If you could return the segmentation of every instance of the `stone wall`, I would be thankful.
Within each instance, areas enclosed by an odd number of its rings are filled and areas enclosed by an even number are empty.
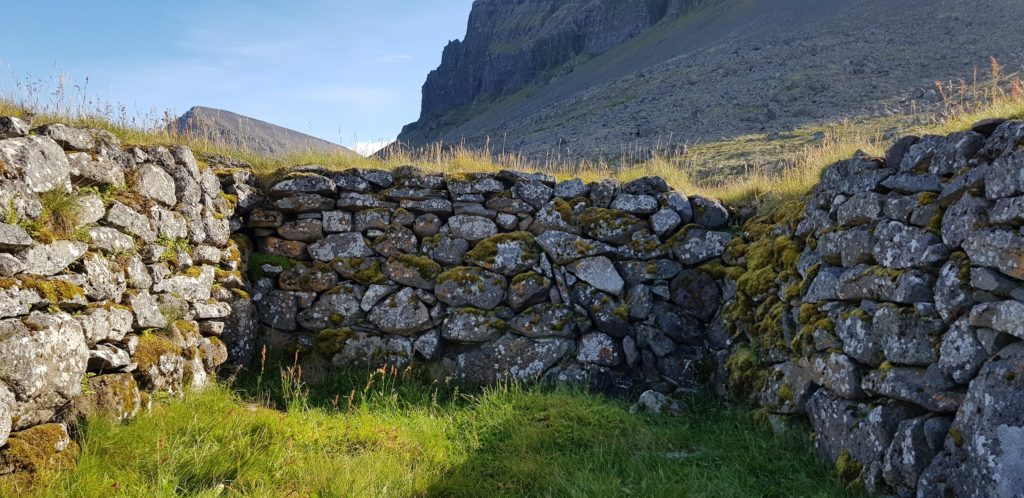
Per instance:
[[[828,168],[812,193],[765,213],[731,212],[715,201],[671,191],[661,178],[586,183],[517,172],[445,176],[403,167],[390,172],[362,169],[335,172],[312,166],[291,169],[262,194],[248,165],[216,157],[195,158],[187,148],[122,147],[107,133],[53,125],[32,130],[16,119],[0,118],[0,421],[0,476],[34,470],[40,459],[24,457],[27,441],[45,441],[55,462],[75,453],[67,426],[95,409],[126,419],[148,403],[150,392],[180,393],[185,386],[201,387],[223,362],[246,363],[260,344],[289,355],[320,358],[340,367],[415,366],[438,378],[484,385],[508,379],[588,385],[609,393],[647,398],[709,386],[723,394],[756,403],[774,427],[798,418],[810,421],[817,451],[846,479],[863,482],[872,493],[906,496],[1013,496],[1024,484],[1024,201],[1024,123],[993,121],[947,137],[907,137],[880,159],[859,155]]]
[[[0,118],[0,319],[0,475],[31,473],[47,461],[67,460],[61,453],[75,450],[67,430],[80,416],[99,410],[120,419],[131,417],[148,404],[151,392],[179,393],[187,386],[202,388],[216,368],[230,359],[243,362],[255,345],[254,312],[241,271],[244,266],[245,239],[232,239],[232,230],[240,226],[235,209],[260,201],[250,172],[198,162],[188,148],[123,148],[112,134],[51,124],[33,130],[16,118]]]
[[[1024,325],[1024,151],[1024,122],[980,122],[973,130],[944,137],[908,137],[899,142],[881,159],[861,155],[828,168],[800,211],[795,205],[746,223],[747,243],[736,247],[746,265],[738,275],[739,296],[723,313],[747,318],[729,322],[743,331],[748,343],[734,345],[723,366],[734,392],[758,400],[775,423],[789,415],[806,414],[814,431],[815,448],[847,479],[863,481],[871,492],[926,496],[1016,496],[1024,486]]]
[[[643,178],[624,184],[613,181],[584,184],[580,179],[558,183],[548,175],[505,172],[449,177],[406,167],[390,172],[363,169],[331,173],[311,166],[291,173],[269,188],[270,202],[247,219],[265,263],[257,266],[253,292],[271,343],[313,352],[336,365],[405,365],[413,361],[428,362],[436,376],[483,385],[506,379],[588,382],[601,389],[625,393],[656,385],[661,391],[698,387],[700,366],[706,355],[704,328],[715,315],[725,292],[714,278],[693,268],[718,257],[730,240],[728,212],[715,201],[673,193],[661,178]]]

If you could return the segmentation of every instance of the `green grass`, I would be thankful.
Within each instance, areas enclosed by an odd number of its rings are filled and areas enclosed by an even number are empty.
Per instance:
[[[313,388],[297,387],[294,370],[262,378],[246,375],[231,388],[220,385],[173,400],[157,401],[152,411],[125,425],[97,418],[82,427],[82,454],[75,468],[38,483],[34,496],[639,496],[861,496],[858,491],[845,488],[827,465],[811,455],[806,431],[798,430],[778,436],[753,419],[747,408],[723,405],[706,397],[691,398],[691,412],[680,416],[631,415],[625,403],[574,390],[506,385],[483,391],[461,392],[457,387],[423,382],[386,373],[333,373]]]

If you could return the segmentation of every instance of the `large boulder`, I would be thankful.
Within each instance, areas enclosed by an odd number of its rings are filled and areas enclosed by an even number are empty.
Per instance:
[[[61,147],[50,138],[38,136],[27,136],[23,137],[0,140],[0,162],[15,171],[31,192],[37,193],[66,188],[70,182],[70,166],[66,155]]]
[[[59,240],[48,244],[42,244],[36,245],[18,255],[24,266],[24,273],[40,276],[48,276],[55,275],[61,272],[84,255],[88,248],[87,244],[74,241]]]
[[[51,420],[56,410],[81,393],[81,381],[85,376],[89,355],[89,351],[81,326],[77,320],[64,313],[48,313],[34,312],[23,320],[11,319],[0,321],[0,357],[5,358],[0,364],[0,380],[14,393],[16,400],[12,412],[15,430],[21,430]]]

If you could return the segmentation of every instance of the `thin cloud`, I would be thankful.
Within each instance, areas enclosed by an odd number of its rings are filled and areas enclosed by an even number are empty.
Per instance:
[[[356,152],[364,156],[369,156],[373,154],[392,143],[395,140],[360,141],[354,144],[351,148]]]

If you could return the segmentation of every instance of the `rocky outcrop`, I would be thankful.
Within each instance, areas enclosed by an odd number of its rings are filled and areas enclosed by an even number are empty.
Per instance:
[[[214,160],[199,162],[187,148],[124,148],[108,133],[53,124],[32,130],[17,118],[5,118],[0,148],[0,200],[5,209],[4,224],[0,225],[0,479],[23,479],[25,474],[73,461],[77,446],[68,438],[67,426],[87,414],[102,413],[122,420],[137,415],[149,390],[180,393],[187,387],[201,388],[225,361],[246,362],[255,344],[255,328],[243,270],[249,246],[244,235],[227,239],[258,191],[251,173],[235,164],[223,169]]]
[[[283,155],[313,150],[317,151],[356,155],[356,153],[340,145],[260,120],[224,110],[197,106],[192,108],[168,124],[167,128],[169,132],[207,140],[230,147],[234,147],[266,155]]]

